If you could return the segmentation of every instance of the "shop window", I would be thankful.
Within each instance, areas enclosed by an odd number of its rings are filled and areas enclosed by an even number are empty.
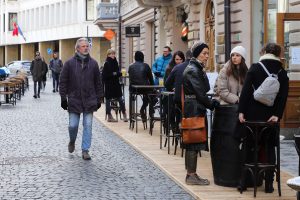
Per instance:
[[[86,0],[86,20],[89,21],[95,20],[94,19],[94,11],[95,9],[94,4],[94,0]]]

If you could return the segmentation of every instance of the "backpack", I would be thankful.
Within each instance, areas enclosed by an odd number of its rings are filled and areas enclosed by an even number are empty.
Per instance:
[[[269,72],[263,64],[264,63],[259,62],[259,63],[263,68],[266,73],[267,73],[268,77],[263,81],[259,87],[255,90],[255,88],[253,87],[255,91],[254,91],[253,95],[255,100],[265,105],[269,106],[273,106],[274,104],[275,99],[279,91],[280,85],[279,81],[278,80],[278,74],[270,74]],[[280,73],[281,69],[280,71],[277,73]]]

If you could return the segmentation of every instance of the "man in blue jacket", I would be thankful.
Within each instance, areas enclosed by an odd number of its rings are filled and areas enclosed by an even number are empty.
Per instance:
[[[89,41],[85,38],[81,38],[77,40],[75,47],[76,51],[75,55],[64,64],[60,77],[59,91],[61,98],[61,107],[69,112],[69,134],[70,140],[68,145],[68,149],[71,154],[75,149],[75,143],[77,136],[80,117],[81,113],[83,114],[83,132],[81,148],[82,150],[82,158],[85,160],[90,160],[89,149],[91,145],[92,129],[93,112],[97,111],[101,106],[101,98],[103,98],[102,80],[101,79],[98,63],[89,55]]]
[[[165,46],[163,50],[163,55],[157,58],[153,64],[152,67],[152,71],[155,77],[154,78],[154,83],[155,85],[159,85],[159,80],[160,78],[163,79],[167,65],[168,65],[172,58],[171,49],[169,46]]]

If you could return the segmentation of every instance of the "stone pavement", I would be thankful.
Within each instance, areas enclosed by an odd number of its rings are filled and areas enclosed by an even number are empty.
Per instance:
[[[41,99],[32,98],[33,84],[30,80],[30,90],[26,92],[21,101],[17,101],[17,106],[5,105],[0,106],[0,144],[1,148],[0,155],[0,200],[23,199],[47,199],[78,200],[85,199],[90,200],[115,199],[178,199],[178,200],[194,198],[175,183],[151,162],[143,157],[139,153],[101,123],[95,119],[93,125],[93,137],[91,151],[92,161],[84,161],[81,157],[81,140],[82,126],[80,126],[75,153],[69,154],[67,150],[68,136],[68,114],[60,108],[60,99],[58,93],[52,93],[51,79],[47,81],[46,91],[41,93]],[[104,111],[104,106],[100,109]]]

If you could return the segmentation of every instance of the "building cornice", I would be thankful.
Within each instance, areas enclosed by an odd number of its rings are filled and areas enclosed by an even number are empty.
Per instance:
[[[172,0],[137,0],[138,5],[145,8],[158,8],[164,6],[172,6]]]

